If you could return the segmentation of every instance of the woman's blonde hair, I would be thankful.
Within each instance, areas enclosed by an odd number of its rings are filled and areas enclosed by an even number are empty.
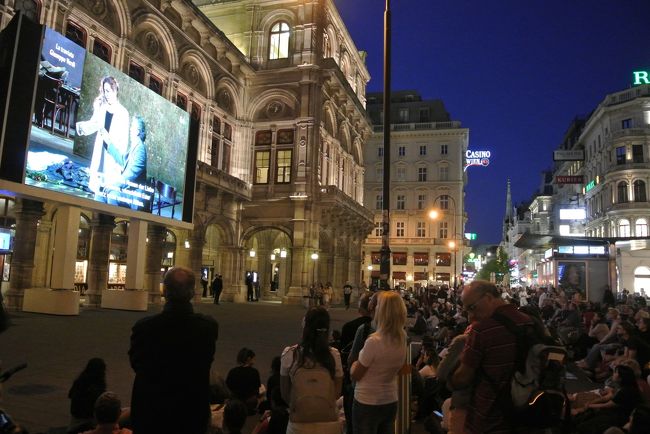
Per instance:
[[[394,342],[403,345],[406,343],[406,334],[404,329],[407,315],[406,306],[398,293],[391,291],[380,291],[378,296],[374,319],[377,333],[386,336]]]

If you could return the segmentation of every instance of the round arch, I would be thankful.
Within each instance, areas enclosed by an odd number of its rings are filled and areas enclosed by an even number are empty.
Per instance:
[[[182,69],[192,64],[197,70],[201,79],[205,86],[206,98],[213,99],[215,95],[214,87],[214,83],[212,79],[212,71],[205,59],[197,49],[191,49],[182,53],[180,60],[180,65]]]
[[[168,67],[170,72],[177,72],[179,65],[179,58],[176,46],[169,28],[161,19],[154,15],[150,14],[145,14],[134,19],[134,28],[132,33],[133,39],[137,39],[140,35],[146,31],[149,31],[153,33],[161,40],[163,49],[167,56]]]
[[[251,104],[250,104],[246,113],[246,118],[250,120],[256,120],[256,115],[263,111],[264,107],[273,101],[278,101],[288,106],[295,113],[297,112],[299,105],[299,101],[295,94],[292,93],[283,89],[274,89],[262,93],[253,100]]]
[[[241,92],[239,92],[238,87],[235,81],[228,77],[221,78],[216,86],[214,97],[222,108],[235,118],[238,118],[242,110]],[[224,97],[229,97],[229,104],[224,99]],[[223,106],[228,104],[228,107]],[[225,91],[228,94],[224,94]]]

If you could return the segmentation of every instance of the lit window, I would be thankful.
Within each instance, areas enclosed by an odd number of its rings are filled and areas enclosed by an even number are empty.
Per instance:
[[[271,28],[270,39],[270,50],[269,57],[271,60],[276,59],[289,58],[289,40],[290,30],[289,25],[285,22],[278,22]]]
[[[382,236],[382,222],[375,222],[375,236]]]
[[[269,180],[270,158],[270,151],[257,151],[255,154],[255,184],[268,184]]]
[[[439,224],[439,238],[443,238],[444,239],[448,238],[448,223],[445,221],[441,221]]]
[[[291,179],[292,150],[280,150],[277,152],[276,165],[276,183],[281,184],[286,183],[290,183]]]
[[[620,219],[618,225],[618,236],[621,237],[630,237],[630,224],[629,220],[625,219]]]
[[[440,181],[448,181],[449,179],[449,167],[447,166],[441,166],[439,169],[439,175]]]
[[[396,225],[396,236],[399,237],[404,237],[405,231],[405,223],[403,222],[397,222]]]
[[[444,195],[440,196],[440,208],[445,210],[448,209],[449,209],[449,196],[447,195]]]
[[[425,237],[426,235],[425,222],[417,222],[417,228],[416,233],[417,237]]]
[[[648,236],[648,223],[646,219],[645,218],[641,218],[636,220],[635,225],[635,236],[640,237],[644,237]]]
[[[426,202],[426,197],[428,197],[424,194],[420,194],[418,195],[418,199],[417,206],[419,210],[421,210],[425,208]]]
[[[421,182],[426,182],[427,180],[427,168],[425,167],[422,167],[418,168],[418,181]]]
[[[397,209],[400,210],[404,210],[405,208],[406,200],[406,196],[404,195],[397,195]]]

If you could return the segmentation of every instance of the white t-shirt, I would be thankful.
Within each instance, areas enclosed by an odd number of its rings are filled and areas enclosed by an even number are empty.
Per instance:
[[[291,367],[294,360],[294,355],[297,345],[293,345],[284,349],[281,357],[281,363],[280,376],[290,376],[289,372]],[[330,352],[334,358],[335,364],[335,378],[343,378],[343,373],[340,355],[339,351],[333,347],[329,347]]]
[[[392,342],[377,333],[373,333],[368,338],[359,354],[358,361],[368,369],[362,379],[356,383],[354,397],[358,402],[368,405],[380,405],[392,403],[398,401],[397,374],[406,361],[406,349],[405,345]]]

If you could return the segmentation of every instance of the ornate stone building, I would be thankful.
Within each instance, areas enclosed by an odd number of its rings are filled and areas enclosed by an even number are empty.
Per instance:
[[[2,283],[14,308],[21,308],[25,289],[35,287],[64,289],[87,288],[89,304],[99,304],[105,287],[149,290],[149,302],[159,301],[160,270],[175,265],[186,265],[210,278],[221,273],[224,279],[223,299],[241,301],[246,299],[245,275],[250,274],[261,287],[263,297],[297,303],[312,281],[331,280],[335,288],[360,279],[361,243],[372,227],[372,214],[363,208],[364,146],[372,131],[365,110],[365,86],[369,79],[362,52],[358,52],[331,0],[297,1],[245,1],[213,2],[122,0],[78,1],[7,1],[0,3],[0,24],[5,27],[18,8],[60,33],[190,113],[200,125],[193,228],[132,221],[92,209],[73,209],[56,202],[37,202],[10,195],[1,197],[4,230],[12,235],[12,248],[1,250],[7,281]],[[62,276],[53,264],[56,225],[80,229],[69,243],[76,244],[75,276]]]

